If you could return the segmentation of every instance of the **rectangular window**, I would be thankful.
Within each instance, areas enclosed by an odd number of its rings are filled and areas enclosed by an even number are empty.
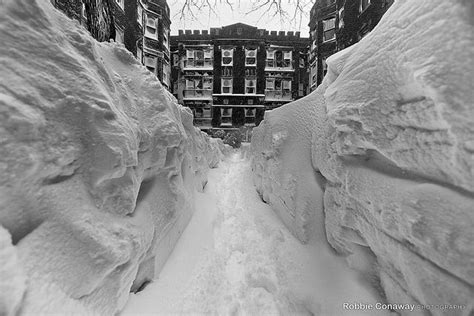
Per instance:
[[[201,108],[195,108],[194,111],[194,117],[197,118],[202,118],[203,116],[203,109]]]
[[[156,57],[155,57],[151,55],[146,55],[144,59],[144,63],[146,67],[156,68],[156,61],[157,61]]]
[[[233,64],[233,49],[222,49],[222,66],[232,66]]]
[[[187,79],[186,82],[186,89],[192,90],[193,88],[194,90],[194,80],[191,80]]]
[[[194,59],[194,51],[189,49],[187,50],[186,51],[186,55],[187,59]]]
[[[245,49],[245,65],[248,66],[256,66],[256,61],[257,49]]]
[[[284,59],[287,60],[291,60],[292,58],[292,51],[285,51],[284,54]]]
[[[268,78],[270,79],[266,79],[266,89],[269,90],[274,90],[275,88],[275,79],[273,78]]]
[[[207,59],[212,59],[213,57],[213,50],[211,49],[206,49],[204,52],[204,58]]]
[[[222,93],[225,94],[232,94],[233,89],[233,80],[231,79],[221,79],[222,87]]]
[[[211,111],[210,107],[207,106],[203,108],[203,118],[211,118]]]
[[[291,80],[283,80],[282,82],[282,86],[283,90],[291,90]]]
[[[232,108],[222,108],[220,109],[221,111],[221,117],[225,118],[223,117],[230,118],[232,115]]]
[[[256,94],[256,80],[254,79],[246,79],[245,82],[245,94]]]
[[[324,20],[323,21],[323,42],[325,42],[336,39],[335,38],[335,17],[334,17]]]
[[[254,108],[246,108],[245,111],[245,117],[255,117],[255,115],[256,109]]]
[[[275,51],[273,50],[267,50],[267,57],[265,58],[270,59],[274,59],[275,53]]]
[[[148,16],[147,15],[146,21],[145,36],[155,39],[157,38],[157,21],[154,17]]]
[[[222,72],[222,76],[225,77],[231,77],[233,76],[233,72],[231,67],[223,67]]]
[[[212,88],[213,79],[211,78],[206,78],[206,76],[203,80],[203,89],[209,90],[213,89]]]

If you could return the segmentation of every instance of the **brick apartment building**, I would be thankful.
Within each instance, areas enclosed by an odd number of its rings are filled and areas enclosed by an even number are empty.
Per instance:
[[[194,124],[204,130],[213,130],[220,129],[229,130],[258,125],[263,118],[264,111],[273,109],[306,95],[308,83],[307,68],[307,54],[308,38],[300,38],[300,33],[270,31],[240,23],[201,31],[180,30],[179,35],[171,37],[173,93],[180,103],[191,108],[194,114]]]
[[[322,81],[327,70],[326,59],[331,55],[357,42],[375,27],[394,0],[316,0],[310,12],[310,21],[309,25],[310,31],[309,64],[309,82],[311,91],[315,89]]]
[[[154,73],[166,88],[170,89],[170,51],[169,47],[170,25],[170,10],[165,0],[51,0],[54,6],[73,19],[77,20],[87,28],[93,37],[100,41],[106,41],[111,39],[124,44],[127,49],[134,54],[147,69]]]

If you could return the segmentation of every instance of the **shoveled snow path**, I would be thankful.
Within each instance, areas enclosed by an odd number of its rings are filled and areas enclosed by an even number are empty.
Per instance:
[[[243,314],[258,315],[267,314],[367,315],[367,311],[351,311],[343,309],[343,302],[375,304],[377,300],[345,265],[340,258],[335,256],[324,243],[301,244],[288,231],[268,206],[258,196],[252,183],[250,164],[238,154],[234,154],[221,164],[219,168],[211,170],[205,192],[196,196],[196,212],[158,278],[142,292],[131,297],[122,315],[155,314]],[[382,311],[378,310],[373,315],[381,315]]]

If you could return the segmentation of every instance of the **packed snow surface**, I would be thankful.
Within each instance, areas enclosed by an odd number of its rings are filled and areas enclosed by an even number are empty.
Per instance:
[[[303,242],[321,238],[346,257],[348,263],[385,294],[389,302],[451,307],[419,310],[415,313],[439,315],[472,315],[474,311],[474,152],[474,5],[472,1],[450,0],[397,0],[390,8],[375,29],[358,43],[328,58],[328,72],[323,82],[313,94],[265,114],[265,120],[254,131],[252,141],[252,166],[255,184],[262,199],[269,203],[291,231]],[[404,310],[397,310],[402,314],[414,315]],[[448,24],[451,32],[445,32]]]
[[[362,302],[374,304],[379,301],[357,277],[355,273],[345,266],[342,258],[335,256],[326,243],[315,242],[304,246],[285,227],[267,204],[263,203],[252,185],[252,174],[249,161],[236,152],[216,169],[210,170],[209,181],[204,192],[197,194],[196,212],[158,278],[142,292],[132,295],[122,315],[156,314],[161,315],[182,314],[229,315],[296,315],[367,315],[371,312],[343,310],[343,302]],[[384,310],[377,310],[372,315],[384,315]]]

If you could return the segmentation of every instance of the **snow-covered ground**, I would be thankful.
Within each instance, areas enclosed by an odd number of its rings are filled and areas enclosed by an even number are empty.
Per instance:
[[[217,168],[210,171],[208,183],[203,193],[198,193],[196,201],[196,212],[158,278],[143,291],[132,295],[122,315],[191,313],[228,315],[232,314],[265,315],[272,314],[367,315],[367,311],[353,311],[343,309],[343,303],[365,302],[374,304],[381,299],[370,292],[353,271],[346,267],[342,259],[334,255],[325,242],[315,242],[304,245],[299,242],[287,229],[269,206],[261,201],[252,183],[252,175],[249,161],[236,152]],[[383,311],[376,310],[373,315],[383,315]]]

